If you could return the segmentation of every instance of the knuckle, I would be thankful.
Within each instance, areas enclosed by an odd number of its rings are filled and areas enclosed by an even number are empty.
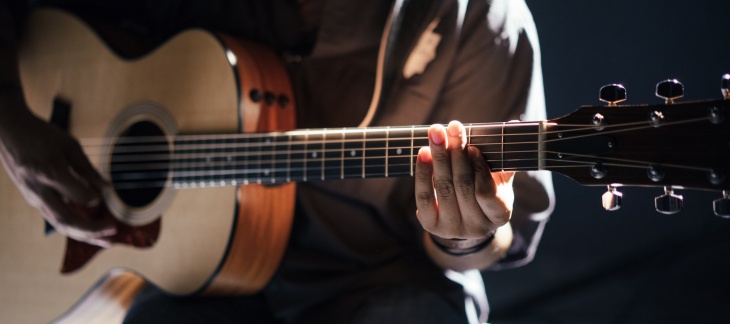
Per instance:
[[[472,175],[459,175],[454,178],[454,186],[459,194],[467,196],[470,196],[474,194],[474,183]]]
[[[450,180],[438,179],[439,180],[434,180],[434,188],[437,193],[440,197],[444,199],[448,199],[454,196],[454,186],[452,182]]]
[[[450,157],[449,152],[444,149],[435,149],[431,151],[432,159],[435,161],[446,161],[451,158]]]
[[[416,195],[416,201],[419,206],[426,206],[432,204],[434,197],[433,199],[433,194],[432,194],[428,192],[417,192]]]
[[[416,172],[415,173],[416,180],[425,181],[431,181],[433,177],[430,171],[425,168],[419,169],[417,168]]]

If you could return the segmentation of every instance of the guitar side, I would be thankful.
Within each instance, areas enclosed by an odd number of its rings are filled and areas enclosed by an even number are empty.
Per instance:
[[[293,210],[294,184],[268,188],[261,186],[205,188],[176,190],[162,214],[159,236],[152,247],[141,249],[120,245],[101,251],[86,266],[68,275],[60,275],[59,270],[64,254],[65,238],[55,233],[45,237],[40,213],[28,204],[4,173],[0,178],[0,235],[2,242],[0,257],[0,322],[45,322],[63,313],[97,280],[114,267],[132,269],[171,294],[182,295],[201,292],[211,294],[243,294],[256,292],[269,280],[283,254]],[[51,116],[53,100],[60,98],[70,103],[69,130],[76,138],[96,139],[108,136],[110,125],[118,124],[120,116],[137,106],[151,106],[170,117],[178,134],[228,133],[262,131],[294,128],[293,116],[284,116],[284,112],[269,115],[262,105],[251,102],[240,94],[252,87],[288,87],[288,82],[276,84],[268,78],[281,77],[280,72],[271,73],[269,67],[253,65],[247,61],[268,54],[246,48],[229,38],[215,36],[200,30],[185,31],[146,56],[132,60],[121,59],[106,47],[97,35],[75,17],[57,11],[41,10],[30,17],[21,52],[21,73],[26,100],[35,114],[46,119]],[[95,166],[105,163],[103,157],[87,150],[90,159]],[[236,65],[231,64],[229,50],[239,59]],[[133,117],[145,119],[145,113]]]

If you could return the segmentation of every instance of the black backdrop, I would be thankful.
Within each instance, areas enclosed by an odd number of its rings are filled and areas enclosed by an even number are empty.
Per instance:
[[[624,203],[620,211],[606,212],[601,208],[600,197],[606,188],[582,187],[561,175],[554,175],[557,200],[557,207],[547,227],[535,260],[524,268],[484,274],[492,312],[490,323],[579,323],[730,322],[730,221],[714,217],[712,210],[712,200],[720,197],[718,192],[679,191],[685,198],[685,209],[679,214],[665,215],[654,212],[653,197],[662,193],[660,189],[624,188]],[[628,104],[655,103],[662,101],[654,96],[656,82],[675,77],[685,85],[685,101],[720,97],[720,77],[730,71],[730,1],[726,0],[646,0],[589,1],[585,0],[528,0],[540,37],[548,114],[550,118],[564,115],[585,104],[598,105],[598,89],[604,84],[621,83],[628,89]]]

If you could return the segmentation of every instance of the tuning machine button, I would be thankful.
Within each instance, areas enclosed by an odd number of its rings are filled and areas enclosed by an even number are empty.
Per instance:
[[[730,100],[730,74],[726,74],[722,76],[721,85],[721,89],[724,99],[729,100]]]
[[[599,93],[599,100],[607,103],[611,107],[616,106],[620,102],[627,100],[627,94],[626,90],[623,85],[619,84],[610,84],[604,86],[600,88]]]
[[[607,190],[602,196],[602,204],[604,209],[608,211],[614,211],[620,209],[622,200],[622,193],[618,191],[616,187],[609,185]]]
[[[664,187],[664,194],[656,197],[655,200],[655,208],[658,212],[666,214],[673,214],[677,213],[681,211],[683,207],[683,197],[674,193],[672,187]]]
[[[656,96],[665,100],[666,103],[669,104],[674,103],[675,100],[680,98],[684,96],[684,87],[678,80],[674,79],[669,79],[659,82],[656,86]]]
[[[716,215],[723,218],[730,218],[730,191],[722,191],[723,197],[717,199],[713,201],[713,210]]]

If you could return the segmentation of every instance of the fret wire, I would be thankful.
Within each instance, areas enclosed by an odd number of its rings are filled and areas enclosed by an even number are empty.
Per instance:
[[[366,152],[366,148],[367,132],[363,131],[363,139],[362,158],[362,178],[365,178],[366,176],[366,165],[365,160]]]
[[[548,159],[549,161],[564,162],[572,163],[572,165],[557,165],[549,166],[548,169],[571,167],[590,167],[595,163],[588,161],[568,161],[561,159]],[[604,162],[605,165],[610,166],[637,168],[645,168],[650,163],[646,162],[641,162],[632,164],[607,162]],[[513,168],[504,168],[499,171],[524,170],[534,170],[534,168],[528,167],[515,167]],[[673,166],[677,168],[688,169],[703,171],[708,171],[711,169],[706,169],[684,166]],[[243,170],[234,174],[244,174],[254,172],[260,172],[260,170]],[[197,174],[201,171],[190,171],[184,176],[191,176],[189,173],[193,173]],[[216,171],[202,171],[211,174],[218,174]],[[537,160],[535,159],[517,159],[520,160]],[[402,173],[402,175],[407,175],[407,173]],[[632,163],[630,160],[628,163]],[[123,183],[126,180],[122,180]]]
[[[172,183],[165,181],[144,180],[146,181],[126,181],[115,183],[115,188],[120,189],[130,189],[148,187],[177,187],[178,185],[182,188],[187,188],[186,183],[172,180]],[[559,165],[546,167],[546,170],[549,170],[565,168],[574,168],[578,167],[585,168],[590,167],[592,163],[585,161],[570,161],[551,159],[551,161],[572,162],[572,165]],[[647,164],[643,163],[639,165],[612,163],[603,163],[608,166],[615,166],[637,168],[645,168]],[[534,168],[524,167],[516,167],[512,168],[506,168],[499,171],[513,171],[534,170]],[[227,184],[234,185],[237,183],[237,179],[241,178],[235,178],[235,179],[228,181]],[[196,187],[195,182],[191,182],[191,187]],[[407,175],[407,173],[403,173],[402,175]],[[139,184],[147,184],[144,186]]]
[[[201,135],[178,135],[156,136],[121,137],[99,138],[84,138],[79,140],[83,147],[88,147],[100,146],[104,147],[120,143],[168,142],[218,139],[223,138],[243,139],[251,137],[259,137],[264,136],[260,133],[245,133],[241,134],[223,134]],[[468,128],[492,128],[508,126],[512,127],[517,126],[537,126],[541,122],[522,122],[518,123],[497,123],[471,124]],[[547,121],[552,126],[557,125],[563,127],[581,127],[573,129],[564,129],[545,132],[547,134],[595,129],[595,125],[589,124],[557,124],[553,122]],[[640,121],[627,123],[608,125],[603,126],[603,129],[642,125],[648,128],[654,126],[646,121]],[[306,134],[316,131],[308,130],[297,130],[299,131],[279,132],[275,132],[269,133],[269,136],[274,135],[287,135]],[[704,121],[707,119],[705,117],[691,119],[681,120],[663,124],[663,126],[670,125]],[[352,128],[344,132],[377,132],[382,130],[375,128]],[[414,129],[427,130],[429,126],[412,126]],[[517,136],[532,135],[537,135],[540,133],[524,133],[520,134],[512,134]],[[491,137],[500,135],[474,135],[474,137]],[[620,129],[618,131],[625,131]]]
[[[325,166],[325,160],[324,162],[325,156],[325,146],[327,132],[326,134],[326,129],[325,128],[325,132],[323,133],[322,142],[322,151],[321,172],[320,170],[321,174],[320,176],[322,181],[323,180],[325,179],[325,174],[324,170]]]
[[[289,139],[287,146],[287,174],[286,178],[288,182],[291,181],[291,147],[292,139],[291,141],[292,135],[288,135],[288,139]]]
[[[548,167],[551,168],[578,167],[589,167],[593,165],[593,162],[583,161],[568,161],[557,159],[549,159],[549,161],[566,162],[572,163],[572,165],[555,165]],[[647,163],[636,163],[632,164],[608,162],[604,165],[631,168],[646,168]],[[501,169],[498,171],[523,170],[534,170],[534,168],[528,167],[513,167]],[[237,175],[254,172],[260,172],[260,170],[245,170],[233,173]],[[192,171],[188,173],[194,173],[193,175],[187,174],[185,176],[194,177],[201,172],[199,171]],[[133,178],[128,178],[126,179],[119,179],[123,182],[127,182],[131,180],[138,180]],[[217,172],[206,171],[208,175],[213,174],[220,174]],[[696,169],[698,168],[686,167],[678,167],[685,169]],[[405,171],[404,173],[400,173],[400,175],[409,175]],[[142,178],[150,182],[150,178]],[[708,171],[703,169],[697,169],[700,171]],[[526,160],[536,160],[534,159],[523,159]],[[157,180],[161,178],[153,178]],[[405,165],[404,163],[399,165]],[[225,173],[229,175],[229,172]]]
[[[176,153],[174,158],[170,158],[166,155],[155,155],[155,157],[142,160],[118,160],[125,162],[139,162],[138,165],[149,165],[151,161],[174,161],[171,163],[182,163],[180,162],[173,162],[176,161],[183,161],[199,159],[204,159],[210,157],[260,157],[261,154],[254,155],[250,154],[226,155],[228,154],[218,153],[205,155],[204,153],[196,153],[184,154]],[[539,153],[541,150],[514,150],[512,151],[479,151],[483,154],[509,154],[532,153]],[[289,156],[296,154],[303,154],[305,157],[307,151],[303,150],[296,151],[289,151]],[[413,147],[411,147],[411,157],[417,157],[418,153],[413,151]],[[293,162],[307,162],[307,160],[299,159],[294,159]],[[365,150],[371,151],[376,150],[380,150],[380,148],[366,148]],[[383,158],[383,156],[374,155],[366,158]],[[329,150],[324,153],[335,152],[338,150]],[[479,148],[480,144],[475,144],[471,146]],[[349,157],[345,157],[342,159],[349,160],[354,159]],[[398,148],[408,148],[407,146],[395,147]],[[399,157],[404,157],[407,155],[403,155]],[[198,164],[202,162],[194,162]],[[148,157],[143,155],[142,157]]]
[[[608,163],[604,161],[613,161],[625,163],[629,163],[640,164],[645,167],[652,163],[645,161],[639,161],[624,159],[611,158],[603,157],[604,163]],[[694,167],[690,166],[671,164],[663,164],[664,166],[674,168],[688,169],[702,171],[710,171],[711,168]],[[574,163],[582,163],[593,164],[596,162],[586,161],[582,161],[570,160],[566,158],[561,159],[546,159],[552,161],[558,161]],[[501,160],[502,163],[506,162],[523,161],[528,161],[539,160],[539,158],[534,158],[532,159],[507,159]],[[589,158],[593,158],[593,156],[587,155],[573,154],[569,154],[570,157]],[[546,151],[546,153],[555,154],[555,155],[560,154],[560,152],[550,151]],[[490,160],[490,162],[499,162],[494,160]],[[505,169],[503,165],[502,169]],[[370,157],[373,158],[378,158],[376,157]]]
[[[307,180],[307,174],[306,170],[308,154],[308,147],[307,142],[308,144],[308,139],[309,133],[305,133],[305,141],[304,146],[305,144],[304,157],[304,161],[303,177],[303,181],[306,182]]]
[[[195,147],[202,147],[197,150],[205,150],[217,148],[232,149],[240,148],[241,149],[252,149],[269,148],[270,144],[263,143],[254,145],[239,144],[223,146],[216,145],[200,144],[192,145]],[[294,145],[321,144],[328,144],[323,141],[290,141],[286,144],[275,144],[274,147],[282,147]],[[539,144],[539,141],[528,141],[526,142],[498,143],[490,143],[470,144],[473,145],[514,145],[535,144]],[[346,143],[374,142],[383,141],[382,139],[376,139],[373,138],[365,140],[343,140]],[[159,146],[156,150],[148,146],[141,146],[149,149],[143,150],[137,150],[137,152],[141,152],[158,151],[163,150],[169,146],[166,145],[164,146]],[[86,151],[86,155],[91,156],[109,154],[105,151],[98,151],[94,152]],[[192,150],[180,145],[175,145],[175,149],[179,151]],[[429,137],[415,137],[407,138],[404,139],[409,139],[413,142],[419,139],[425,140]],[[569,138],[559,139],[561,140],[569,140],[579,137],[571,137]],[[504,134],[508,137],[516,134]],[[554,140],[546,140],[546,142],[556,141]],[[408,146],[401,146],[401,148],[408,148]],[[151,154],[144,154],[144,156],[148,156]],[[190,154],[199,154],[197,153],[187,153]],[[539,135],[537,134],[528,134],[531,135]],[[413,146],[417,148],[421,146]]]
[[[649,125],[630,129],[620,129],[612,131],[606,132],[606,131],[594,134],[579,136],[582,137],[597,136],[610,133],[627,131],[648,128],[653,126]],[[683,123],[695,122],[705,120],[705,118],[698,118],[696,119],[686,120],[667,123],[663,126]],[[201,136],[179,136],[177,137],[172,137],[175,139],[175,143],[186,142],[180,139],[197,138],[201,138]],[[546,140],[546,142],[575,139],[580,137],[568,137],[570,138],[560,139]],[[211,135],[206,138],[231,138],[230,136],[226,137],[219,136],[215,136]],[[533,135],[529,133],[525,133],[523,134],[508,134],[508,136]],[[615,125],[610,126],[616,126],[636,124],[645,124],[643,123],[625,123],[627,124]],[[155,150],[160,148],[154,147],[150,147],[148,146],[144,149],[149,150]],[[471,137],[492,136],[490,135],[472,135],[469,140],[471,140]],[[470,125],[469,128],[470,131],[475,128],[478,128],[474,125]],[[247,136],[250,138],[260,137],[260,133],[255,136]],[[558,132],[556,131],[549,132],[543,132],[543,134],[548,134]],[[185,146],[192,146],[189,144],[185,145],[179,145],[183,148],[188,148]],[[197,147],[202,144],[192,144],[193,147]],[[526,124],[516,124],[513,126],[523,126]],[[97,155],[100,153],[91,153],[88,155]],[[159,159],[166,159],[168,156],[163,156]],[[411,136],[412,141],[416,139],[415,136]],[[519,143],[507,143],[507,145],[517,144]],[[234,137],[237,138],[247,138],[246,136],[240,137]],[[153,137],[157,140],[162,137]],[[561,132],[568,131],[570,130],[561,130]],[[412,127],[412,133],[415,128],[416,127]],[[527,142],[522,143],[523,144],[531,144]],[[149,155],[144,156],[149,159]],[[309,133],[304,132],[305,136]],[[278,133],[281,134],[287,134],[286,132],[284,133]],[[234,145],[239,147],[242,145]],[[190,157],[189,153],[186,157]],[[170,138],[170,137],[163,137],[165,138]],[[176,150],[180,150],[177,147]],[[129,149],[132,150],[131,146]],[[539,133],[534,133],[539,135]],[[505,145],[504,143],[501,145]]]
[[[254,137],[270,136],[289,135],[303,135],[314,133],[323,133],[323,130],[309,129],[296,130],[280,132],[260,133],[244,133],[222,134],[186,135],[145,136],[131,137],[111,137],[89,138],[84,138],[79,141],[85,145],[92,146],[105,145],[109,145],[110,141],[118,143],[134,143],[162,141],[198,141],[222,139],[228,138],[235,139],[244,139]],[[356,128],[345,128],[344,132],[383,132],[384,127]],[[484,123],[480,124],[473,124],[469,127],[482,128],[499,127],[503,123]],[[406,129],[413,127],[419,130],[428,130],[431,125],[415,125],[411,126],[395,126],[398,128]],[[510,126],[529,126],[536,125],[540,122],[522,122],[518,123],[511,123]],[[338,130],[328,132],[342,132]],[[591,125],[582,125],[586,127]],[[444,123],[443,126],[448,126]]]
[[[344,169],[345,153],[345,134],[343,131],[342,138],[341,152],[340,169],[340,179],[344,179],[345,175]]]
[[[241,169],[237,170],[204,170],[188,171],[181,175],[187,177],[195,177],[214,176],[223,174],[224,175],[238,175],[253,174],[262,172],[262,169]],[[144,173],[151,174],[164,174],[164,172],[154,171],[146,172],[138,173],[140,172],[131,173],[131,176],[127,177],[129,179],[135,179],[134,175],[140,176]],[[534,161],[537,159],[514,159],[511,161]],[[407,165],[407,163],[398,163],[394,166],[402,166]],[[403,175],[408,175],[408,172],[399,173]],[[582,161],[575,161],[576,163],[580,162],[583,163]],[[385,166],[383,164],[376,166]],[[530,170],[534,170],[534,168],[530,168]],[[301,170],[306,168],[300,168]],[[382,172],[377,174],[383,174]],[[141,179],[145,179],[143,176]],[[566,161],[569,162],[574,162],[572,161]]]
[[[504,122],[501,129],[501,143],[502,161],[502,169],[504,169],[504,132],[505,131]]]
[[[143,161],[164,160],[168,159],[168,155],[162,154],[140,154],[136,155],[129,155],[124,158],[119,157],[118,161],[128,162],[135,161],[128,158],[132,157],[138,158],[142,157],[145,158],[137,161]],[[471,146],[479,147],[490,146],[522,145],[528,145],[532,144],[539,145],[540,141],[532,141],[528,142],[498,143],[489,143],[471,144]],[[226,155],[216,154],[208,154],[197,152],[192,153],[178,153],[177,155],[182,158],[209,157],[220,157]],[[253,156],[261,155],[257,153],[245,153],[243,154],[235,154],[234,157]],[[400,146],[394,148],[411,149],[418,147],[419,148],[422,146]],[[370,151],[383,149],[381,148],[364,148],[364,150],[368,150]],[[301,153],[306,151],[291,151],[291,153]],[[283,147],[286,145],[273,145],[277,147]],[[412,155],[417,155],[417,153],[412,152]],[[332,152],[330,149],[325,152]],[[86,155],[92,156],[92,154],[88,154]]]
[[[157,163],[153,164],[143,163],[131,165],[126,165],[129,167],[134,167],[139,170],[162,167],[169,165],[186,165],[191,166],[196,165],[194,162],[185,161],[186,162]],[[222,162],[198,162],[197,167],[201,167],[198,165],[218,166],[216,165],[226,164],[234,166],[245,166],[250,165],[250,162],[230,163],[224,161]],[[360,160],[364,157],[345,157],[341,158],[327,158],[323,161],[344,160]],[[410,160],[417,157],[417,154],[411,155],[393,156],[388,159],[403,159],[407,158]],[[540,151],[534,150],[526,150],[524,151],[518,151],[504,152],[506,154],[538,153]],[[288,156],[287,160],[289,167],[292,162],[304,162],[306,159],[292,159]],[[502,154],[503,152],[499,151],[480,151],[483,155],[494,154]],[[260,160],[264,163],[275,163],[282,160],[282,159],[273,158],[268,160]],[[384,156],[369,156],[364,159],[382,159]],[[134,168],[130,169],[126,169],[126,171],[135,170]],[[496,158],[491,161],[498,161]],[[511,159],[503,159],[507,161]],[[123,167],[117,167],[123,169]]]
[[[411,127],[411,144],[410,146],[411,156],[413,156],[414,140],[414,131],[415,131],[414,127],[415,126]],[[410,158],[410,175],[413,176],[414,172],[414,158]]]
[[[389,129],[390,128],[386,127],[386,138],[385,145],[386,143],[385,152],[386,152],[385,159],[385,176],[387,179],[388,175],[389,167],[388,165],[389,145]]]

